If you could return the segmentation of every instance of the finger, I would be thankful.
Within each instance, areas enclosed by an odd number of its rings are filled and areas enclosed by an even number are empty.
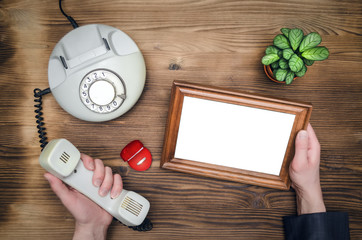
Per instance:
[[[94,159],[91,157],[85,154],[81,153],[81,158],[86,169],[93,171],[94,171],[95,167]]]
[[[113,175],[112,171],[110,167],[106,167],[104,168],[105,172],[105,176],[103,181],[100,187],[99,191],[99,195],[103,197],[107,195],[107,194],[111,189],[113,182]]]
[[[61,180],[49,173],[45,173],[44,176],[48,181],[52,190],[65,205],[69,200],[69,195],[71,192],[68,188]]]
[[[117,198],[120,194],[123,188],[123,183],[120,175],[118,174],[114,174],[113,179],[113,186],[111,192],[111,197],[112,199]]]
[[[318,144],[319,146],[319,142],[314,130],[311,125],[310,123],[307,128],[308,135],[309,139],[309,145],[314,145]]]
[[[95,187],[100,187],[104,179],[105,175],[104,170],[104,166],[102,160],[98,159],[95,159],[94,161],[95,165],[95,169],[93,175],[92,181]]]
[[[291,166],[293,169],[293,170],[297,171],[307,164],[308,152],[308,132],[304,130],[301,130],[297,135],[295,143],[295,153],[293,161]]]
[[[313,163],[318,163],[319,165],[320,157],[320,145],[316,135],[311,125],[309,124],[307,129],[308,135],[308,141],[309,157],[309,161],[311,161]]]

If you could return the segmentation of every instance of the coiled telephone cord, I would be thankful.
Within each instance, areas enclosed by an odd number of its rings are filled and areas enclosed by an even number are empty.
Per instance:
[[[38,132],[40,140],[39,139],[41,150],[41,152],[48,143],[46,135],[46,129],[44,126],[44,121],[43,123],[44,118],[41,116],[43,115],[42,108],[42,96],[51,92],[49,88],[42,90],[38,88],[34,89],[34,102],[37,103],[33,106],[36,108],[34,112],[36,113],[36,117],[35,115],[37,126]]]
[[[145,219],[139,226],[129,226],[129,228],[131,228],[136,231],[148,231],[152,230],[153,226],[153,225],[150,219],[146,218]]]

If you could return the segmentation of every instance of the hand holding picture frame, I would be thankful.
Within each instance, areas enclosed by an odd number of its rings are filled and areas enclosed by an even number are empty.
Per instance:
[[[164,146],[161,163],[162,168],[209,177],[279,189],[289,189],[290,185],[288,172],[289,164],[294,154],[294,140],[298,131],[307,127],[312,109],[311,104],[279,99],[263,96],[184,82],[174,81],[172,89],[168,121],[165,134]]]

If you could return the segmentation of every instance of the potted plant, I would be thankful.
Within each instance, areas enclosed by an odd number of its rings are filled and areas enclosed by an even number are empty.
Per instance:
[[[281,83],[291,84],[295,78],[304,76],[307,70],[307,66],[311,66],[316,61],[321,61],[327,59],[329,55],[329,52],[327,48],[322,46],[318,46],[322,40],[320,35],[314,31],[305,36],[302,30],[297,28],[292,29],[286,28],[282,28],[281,31],[283,34],[276,35],[273,41],[274,45],[266,47],[265,55],[262,59],[262,64],[264,65],[264,69],[268,77],[272,80]]]

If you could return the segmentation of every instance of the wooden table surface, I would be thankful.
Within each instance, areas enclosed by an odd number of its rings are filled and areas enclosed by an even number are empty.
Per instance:
[[[186,0],[119,1],[115,0],[63,0],[63,9],[81,25],[95,23],[111,25],[124,31],[136,41],[144,56],[147,69],[146,85],[139,101],[128,113],[112,121],[100,123],[85,122],[66,113],[57,103],[51,94],[44,96],[44,115],[49,139],[66,138],[75,144],[82,152],[104,160],[105,164],[121,171],[125,188],[140,193],[151,202],[149,217],[154,224],[154,230],[145,233],[135,232],[116,222],[109,228],[109,239],[283,239],[282,216],[296,214],[295,194],[293,190],[283,191],[196,176],[166,170],[159,168],[162,151],[171,87],[173,80],[181,80],[301,101],[310,102],[314,106],[311,121],[321,144],[321,181],[327,210],[349,212],[351,239],[362,239],[362,78],[362,4],[360,0],[348,1],[326,0],[282,1]],[[48,88],[47,66],[50,53],[55,45],[72,27],[60,12],[57,0],[1,0],[0,5],[0,100],[0,191],[0,239],[70,239],[74,229],[74,220],[51,190],[43,177],[44,171],[37,162],[40,152],[34,115],[33,88]],[[306,33],[314,31],[319,32],[323,39],[322,44],[330,49],[330,59],[310,66],[306,75],[289,86],[277,84],[268,80],[263,71],[260,61],[265,49],[282,27],[299,27]],[[153,157],[152,167],[144,173],[131,170],[119,157],[120,150],[133,139],[139,139],[151,150]]]

